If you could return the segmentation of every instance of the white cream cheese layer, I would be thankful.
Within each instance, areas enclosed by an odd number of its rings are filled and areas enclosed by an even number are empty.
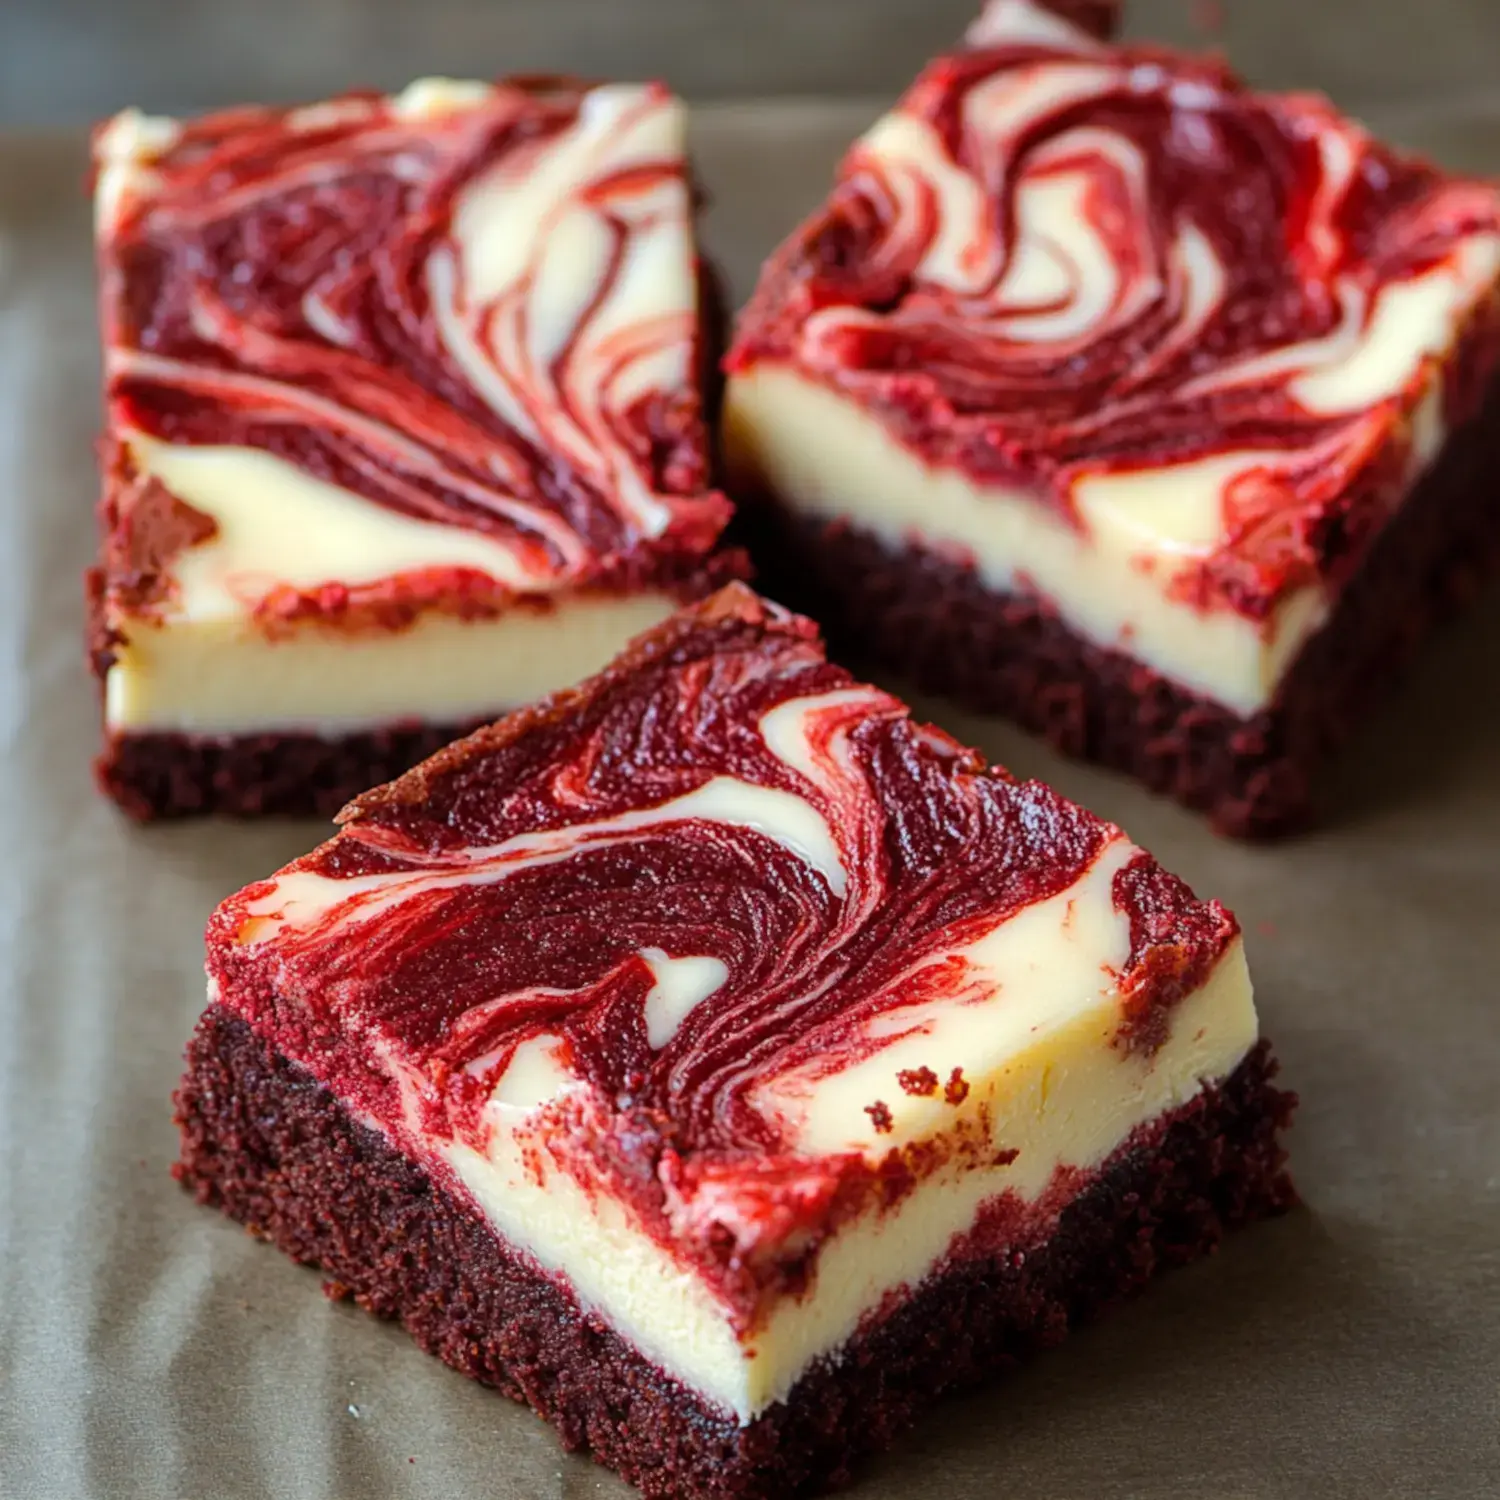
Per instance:
[[[1150,1059],[1119,1048],[1120,999],[1111,971],[1123,968],[1129,949],[1128,921],[1112,904],[1112,876],[1137,851],[1120,838],[1074,886],[980,938],[967,953],[991,988],[988,999],[952,1000],[883,1016],[887,1044],[842,1074],[776,1079],[755,1102],[787,1122],[797,1148],[811,1156],[856,1149],[878,1159],[891,1146],[920,1140],[986,1110],[997,1153],[1018,1153],[1005,1165],[973,1166],[962,1158],[925,1180],[896,1209],[851,1221],[823,1246],[810,1292],[774,1307],[766,1324],[743,1339],[709,1288],[637,1227],[627,1210],[606,1194],[589,1192],[553,1164],[536,1177],[537,1138],[526,1128],[535,1111],[577,1085],[541,1039],[518,1050],[487,1107],[488,1149],[448,1143],[436,1147],[505,1240],[569,1282],[582,1301],[662,1367],[744,1424],[784,1397],[813,1361],[836,1354],[864,1318],[893,1290],[921,1283],[988,1202],[1007,1192],[1035,1202],[1060,1166],[1095,1168],[1139,1126],[1179,1106],[1234,1069],[1256,1039],[1257,1023],[1243,950],[1237,941],[1202,986],[1175,1010],[1166,1044]],[[945,1080],[959,1067],[970,1089],[961,1106],[904,1092],[896,1074],[925,1066]],[[683,1213],[733,1222],[734,1203],[709,1199],[685,1206]],[[880,1101],[891,1113],[890,1133],[877,1133],[867,1109]]]
[[[281,731],[333,736],[408,720],[448,725],[501,714],[576,682],[607,665],[627,640],[671,615],[676,602],[658,593],[624,596],[573,594],[542,608],[515,607],[493,618],[467,620],[430,610],[404,629],[347,633],[304,621],[287,637],[272,638],[241,616],[162,626],[132,619],[105,683],[105,716],[108,729],[122,733],[170,732],[213,737]]]
[[[892,437],[882,422],[855,403],[788,367],[763,364],[729,381],[723,435],[733,485],[767,485],[792,508],[811,517],[850,520],[898,554],[913,543],[971,558],[981,581],[998,592],[1039,592],[1054,603],[1065,623],[1092,641],[1119,648],[1176,681],[1248,715],[1266,703],[1286,666],[1326,613],[1321,595],[1308,589],[1287,599],[1268,629],[1227,610],[1205,613],[1169,595],[1165,577],[1212,544],[1199,500],[1214,480],[1200,469],[1169,477],[1098,478],[1077,497],[1088,530],[1074,529],[1034,495],[977,484],[957,469],[931,466]]]
[[[176,594],[157,616],[123,615],[112,622],[123,638],[105,679],[105,716],[111,731],[227,735],[272,731],[336,734],[407,719],[449,723],[500,713],[574,682],[606,665],[624,641],[664,619],[676,606],[667,595],[561,595],[545,607],[515,607],[489,619],[465,619],[428,609],[406,628],[344,631],[309,617],[270,634],[253,618],[256,607],[276,588],[314,589],[333,581],[352,588],[427,569],[464,569],[507,582],[513,578],[510,550],[478,531],[412,518],[370,503],[261,449],[170,445],[135,435],[129,446],[138,469],[216,523],[216,534],[175,559]]]

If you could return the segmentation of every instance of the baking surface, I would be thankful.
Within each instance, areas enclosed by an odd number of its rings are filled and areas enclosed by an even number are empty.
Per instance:
[[[320,1297],[318,1278],[189,1200],[167,1176],[175,1145],[168,1100],[202,995],[201,926],[218,898],[312,846],[320,825],[131,827],[94,794],[88,775],[97,711],[82,665],[79,574],[91,556],[96,362],[81,138],[39,136],[0,143],[0,820],[10,855],[0,886],[0,1495],[10,1500],[236,1500],[240,1497],[629,1497],[625,1484],[558,1447],[549,1427],[420,1353],[396,1328]],[[1435,646],[1343,765],[1335,825],[1319,836],[1272,850],[1222,844],[1195,819],[1112,777],[1063,763],[1018,735],[931,703],[921,706],[948,729],[1118,820],[1170,867],[1235,908],[1246,930],[1262,1017],[1304,1102],[1292,1146],[1306,1209],[1245,1236],[1014,1378],[945,1405],[852,1491],[862,1497],[1029,1498],[1494,1496],[1500,1469],[1500,924],[1500,599],[1493,598]],[[717,105],[697,115],[697,153],[714,200],[708,234],[740,297],[774,239],[821,194],[836,154],[874,110],[858,103]],[[1458,166],[1500,167],[1500,119],[1402,115],[1376,122]]]

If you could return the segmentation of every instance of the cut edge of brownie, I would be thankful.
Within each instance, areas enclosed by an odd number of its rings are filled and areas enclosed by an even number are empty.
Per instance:
[[[333,735],[291,730],[269,730],[251,734],[197,735],[174,731],[105,732],[103,748],[92,763],[97,786],[137,822],[211,815],[234,817],[332,817],[363,793],[397,779],[450,744],[520,709],[497,706],[496,712],[445,724],[412,719]],[[745,552],[731,544],[707,556],[693,578],[674,582],[683,606],[700,601],[728,583],[744,580],[752,572]],[[100,581],[97,568],[87,575],[90,653],[96,656],[104,628],[100,615]],[[103,671],[97,679],[102,696]]]
[[[223,1005],[207,1009],[188,1047],[188,1069],[175,1100],[183,1147],[174,1173],[191,1192],[325,1276],[327,1293],[401,1322],[419,1345],[463,1373],[529,1405],[556,1428],[566,1447],[587,1450],[655,1500],[764,1500],[812,1493],[847,1480],[860,1457],[885,1448],[940,1395],[1008,1369],[1144,1287],[1156,1274],[1210,1253],[1226,1231],[1285,1210],[1296,1201],[1279,1139],[1296,1099],[1272,1084],[1277,1066],[1263,1040],[1230,1075],[1118,1150],[1087,1189],[1064,1210],[1049,1241],[1029,1254],[957,1255],[894,1309],[866,1322],[839,1355],[814,1364],[784,1401],[744,1427],[700,1400],[577,1304],[565,1287],[500,1240],[480,1213],[356,1119],[305,1070],[281,1056]]]
[[[394,778],[490,720],[482,719],[445,725],[412,723],[327,737],[306,733],[275,732],[225,737],[203,737],[166,732],[110,736],[94,766],[99,787],[133,819],[142,822],[210,815],[233,817],[332,818],[341,808],[374,785]]]
[[[1478,413],[1454,432],[1340,591],[1328,620],[1299,653],[1267,708],[1248,718],[1171,680],[1124,652],[1096,644],[1072,630],[1046,598],[988,588],[972,567],[916,544],[898,553],[850,519],[821,520],[798,514],[779,497],[738,488],[731,535],[749,547],[763,591],[818,618],[833,652],[884,667],[920,691],[941,695],[973,711],[1006,717],[1068,755],[1127,773],[1153,790],[1209,815],[1217,831],[1244,838],[1271,838],[1301,831],[1315,820],[1315,774],[1388,690],[1432,630],[1467,604],[1500,569],[1500,509],[1491,498],[1488,475],[1500,465],[1500,378],[1495,378]]]

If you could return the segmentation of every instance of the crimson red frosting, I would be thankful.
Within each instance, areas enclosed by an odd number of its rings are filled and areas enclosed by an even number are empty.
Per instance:
[[[983,285],[961,292],[923,272],[923,261],[953,213],[936,176],[897,182],[886,159],[858,144],[846,158],[830,200],[770,260],[726,362],[731,375],[764,361],[787,363],[870,409],[901,442],[930,461],[1040,496],[1078,525],[1069,483],[1081,470],[1142,470],[1238,450],[1277,450],[1290,460],[1271,480],[1250,473],[1225,496],[1223,546],[1172,584],[1178,596],[1263,619],[1290,586],[1345,578],[1410,484],[1412,455],[1405,423],[1428,365],[1401,393],[1346,412],[1315,412],[1291,394],[1288,370],[1230,374],[1233,367],[1338,333],[1347,317],[1366,327],[1379,289],[1420,276],[1448,258],[1468,235],[1500,232],[1500,198],[1492,184],[1449,177],[1427,162],[1385,148],[1319,98],[1254,93],[1219,62],[1146,47],[1104,47],[1079,33],[1076,44],[1018,40],[959,52],[932,62],[900,102],[897,113],[933,129],[949,166],[970,176],[985,197],[1002,245]],[[1083,166],[1091,180],[1084,209],[1109,247],[1121,290],[1105,314],[1067,338],[1033,335],[1063,303],[1002,307],[997,293],[1017,245],[1019,185]],[[1463,421],[1500,352],[1493,298],[1487,298],[1462,345],[1463,376],[1449,381],[1446,421]],[[1195,307],[1172,247],[1186,226],[1203,236],[1225,274],[1210,307]],[[990,100],[1016,101],[1030,87],[1041,101],[1012,136],[973,125]],[[1077,70],[1097,69],[1097,84],[1078,91]],[[831,308],[861,314],[821,329]],[[1344,304],[1349,295],[1365,299],[1354,316]]]
[[[454,212],[465,190],[492,173],[524,174],[539,151],[574,128],[588,107],[591,86],[568,80],[510,80],[464,108],[410,116],[379,95],[355,92],[310,108],[237,108],[186,123],[101,224],[100,253],[109,432],[105,521],[111,553],[149,554],[148,571],[159,576],[193,530],[162,531],[118,435],[131,430],[175,444],[237,444],[262,449],[383,508],[500,537],[542,578],[563,577],[570,586],[620,587],[684,581],[712,546],[728,516],[727,502],[709,489],[699,387],[692,377],[671,388],[637,379],[633,365],[663,340],[689,338],[701,367],[702,332],[663,324],[616,343],[613,368],[582,397],[567,380],[576,344],[622,274],[634,229],[625,202],[662,184],[685,183],[682,156],[669,152],[620,174],[578,182],[579,199],[599,206],[614,241],[599,285],[585,289],[575,327],[532,378],[511,381],[537,431],[507,420],[455,360],[434,319],[432,264],[455,247]],[[354,601],[338,590],[272,594],[260,609],[278,620],[310,614],[398,623],[416,605],[441,603],[469,613],[504,601],[498,581],[467,573],[387,581]],[[611,485],[576,460],[577,440],[554,439],[562,431],[606,432],[670,515],[659,532],[643,526]],[[671,103],[661,88],[643,91],[643,109]],[[497,338],[498,308],[484,336]]]
[[[869,1018],[961,989],[963,961],[952,951],[1020,910],[1072,886],[1119,831],[1037,782],[1016,781],[825,659],[813,625],[733,585],[646,635],[601,677],[462,741],[345,810],[339,835],[277,876],[226,900],[208,925],[209,969],[223,1001],[401,1140],[412,1127],[390,1060],[417,1081],[423,1134],[481,1141],[481,1111],[518,1045],[539,1033],[564,1038],[570,1067],[588,1086],[558,1112],[547,1146],[580,1178],[627,1199],[670,1242],[673,1209],[730,1184],[744,1233],[715,1228],[697,1249],[722,1277],[747,1276],[746,1243],[807,1244],[794,1231],[827,1226],[871,1191],[895,1197],[936,1159],[896,1151],[874,1167],[857,1153],[817,1159],[796,1153],[750,1096],[757,1080],[823,1060],[833,1070],[861,1054]],[[1159,1013],[1177,1002],[1235,938],[1234,919],[1138,854],[1116,877],[1112,899],[1131,919],[1132,949],[1122,985],[1131,997],[1120,1046],[1148,1048],[1166,1032]],[[839,844],[846,889],[765,831],[696,817],[651,823],[651,811],[725,777],[791,794],[820,812]],[[306,874],[351,883],[407,874],[429,882],[365,926],[341,929],[329,912],[266,932]],[[642,950],[718,958],[727,975],[663,1046],[650,1045],[644,1007],[654,979]],[[496,882],[464,878],[496,846],[524,837],[534,855],[550,834],[638,814],[627,834],[569,844]],[[823,699],[808,735],[820,770],[813,780],[772,752],[758,725],[778,704]],[[900,1087],[962,1104],[969,1088],[962,1071],[903,1074]],[[944,1149],[994,1148],[983,1133]]]

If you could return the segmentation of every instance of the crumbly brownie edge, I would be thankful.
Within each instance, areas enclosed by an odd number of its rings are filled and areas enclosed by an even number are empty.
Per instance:
[[[1068,1209],[1047,1244],[1027,1255],[960,1255],[890,1314],[859,1332],[838,1362],[822,1361],[800,1380],[789,1399],[743,1429],[715,1412],[576,1304],[567,1290],[501,1242],[478,1213],[352,1116],[302,1069],[279,1056],[234,1014],[218,1004],[207,1009],[188,1048],[187,1071],[175,1100],[183,1144],[176,1175],[189,1190],[327,1277],[327,1291],[402,1322],[420,1346],[462,1372],[528,1404],[555,1427],[566,1447],[586,1449],[656,1500],[786,1500],[844,1482],[861,1455],[887,1447],[937,1395],[1007,1369],[1145,1285],[1155,1274],[1212,1252],[1224,1232],[1283,1209],[1294,1201],[1278,1137],[1296,1101],[1270,1083],[1276,1066],[1263,1042],[1229,1078],[1176,1112],[1148,1142],[1123,1149]]]
[[[344,805],[372,787],[395,778],[487,720],[450,725],[415,724],[395,726],[325,738],[313,734],[276,732],[220,738],[160,732],[110,736],[94,765],[99,787],[138,821],[213,815],[236,817],[333,817]]]
[[[1473,598],[1500,567],[1500,508],[1492,498],[1492,475],[1500,465],[1500,380],[1495,380],[1477,416],[1458,428],[1345,585],[1329,620],[1300,653],[1269,707],[1248,719],[1164,677],[1135,659],[1076,635],[1045,597],[994,592],[965,564],[916,545],[898,553],[853,523],[804,517],[778,498],[739,491],[731,534],[751,550],[761,591],[819,619],[834,654],[880,665],[915,686],[977,711],[1007,717],[1069,755],[1128,773],[1152,789],[1208,814],[1220,833],[1262,839],[1300,831],[1315,820],[1316,773],[1397,679],[1432,630]]]

